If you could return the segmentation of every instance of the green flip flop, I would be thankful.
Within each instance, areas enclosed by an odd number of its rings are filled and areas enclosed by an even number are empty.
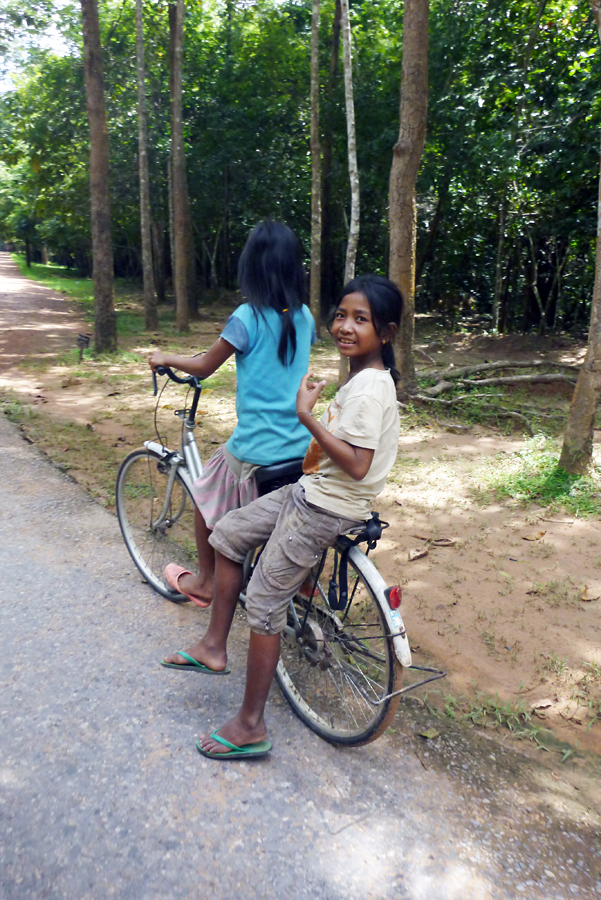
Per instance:
[[[196,660],[191,656],[182,650],[177,651],[177,653],[189,662],[184,664],[168,663],[163,660],[159,662],[164,667],[181,670],[192,671],[196,671],[202,673],[216,675],[225,675],[230,673],[230,669],[227,668],[223,670],[213,670]]]
[[[237,746],[231,743],[219,735],[216,730],[209,736],[214,740],[229,748],[230,752],[225,753],[206,750],[202,748],[198,740],[196,747],[200,753],[207,758],[225,760],[229,759],[256,758],[266,756],[272,748],[272,744],[267,740],[252,744]]]

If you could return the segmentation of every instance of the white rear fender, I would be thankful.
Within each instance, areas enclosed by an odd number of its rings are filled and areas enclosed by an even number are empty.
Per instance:
[[[384,593],[387,587],[382,577],[370,559],[356,547],[352,547],[349,552],[349,557],[365,580],[376,594],[379,601],[392,635],[395,653],[400,663],[405,667],[411,666],[411,652],[406,630],[399,610],[392,610],[389,605]]]

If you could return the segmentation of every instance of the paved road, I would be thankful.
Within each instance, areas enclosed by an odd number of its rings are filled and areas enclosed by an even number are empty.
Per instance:
[[[0,415],[0,453],[5,473],[0,486],[0,708],[0,899],[5,900],[130,900],[185,898],[310,898],[314,900],[449,900],[589,898],[601,896],[601,854],[598,815],[590,812],[558,767],[559,775],[480,737],[440,723],[441,736],[428,744],[417,734],[427,723],[418,706],[405,703],[392,732],[367,748],[340,751],[319,740],[295,719],[275,689],[268,710],[274,752],[265,761],[221,763],[202,759],[194,748],[198,730],[217,725],[236,707],[243,681],[246,625],[237,620],[232,645],[232,676],[220,679],[167,671],[156,664],[163,654],[184,644],[206,621],[206,611],[168,604],[140,582],[121,542],[117,521],[21,439],[16,429]]]

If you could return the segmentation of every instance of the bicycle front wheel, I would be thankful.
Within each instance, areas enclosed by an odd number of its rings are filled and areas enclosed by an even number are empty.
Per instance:
[[[331,582],[336,583],[339,552],[333,548],[328,551],[322,572],[317,581],[312,601],[298,593],[289,609],[287,625],[282,635],[281,654],[276,676],[280,688],[296,714],[319,736],[335,744],[356,745],[372,742],[387,729],[396,712],[400,698],[389,696],[402,687],[402,668],[395,655],[389,628],[374,589],[370,586],[369,575],[374,566],[356,547],[351,550],[348,561],[348,606],[338,613],[330,608],[328,597]]]
[[[169,563],[176,563],[193,571],[196,564],[196,548],[194,518],[195,504],[179,473],[172,471],[172,467],[158,455],[145,448],[132,452],[123,462],[118,473],[116,492],[116,503],[119,522],[125,543],[135,564],[144,578],[156,591],[173,602],[186,602],[187,598],[170,587],[164,576],[164,568]]]

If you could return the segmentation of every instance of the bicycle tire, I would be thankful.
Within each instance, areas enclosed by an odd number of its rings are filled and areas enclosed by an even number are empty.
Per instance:
[[[369,584],[369,572],[374,566],[357,547],[351,549],[348,561],[348,589],[349,603],[345,611],[333,612],[327,601],[330,579],[334,572],[334,548],[329,549],[312,601],[298,594],[293,601],[298,621],[289,609],[287,625],[282,635],[280,659],[275,677],[282,692],[295,713],[311,730],[330,743],[349,746],[369,743],[381,735],[389,726],[398,708],[400,696],[390,697],[402,684],[402,668],[395,654],[389,627],[376,592]],[[304,631],[301,625],[306,616]]]
[[[164,463],[161,456],[147,449],[140,449],[129,454],[123,462],[118,473],[116,488],[116,504],[118,517],[124,541],[135,564],[146,582],[156,591],[168,600],[178,603],[187,602],[187,598],[170,587],[164,576],[164,568],[169,563],[176,563],[193,571],[196,564],[196,546],[194,524],[194,501],[180,474],[175,472],[171,495],[168,499],[170,465]]]

